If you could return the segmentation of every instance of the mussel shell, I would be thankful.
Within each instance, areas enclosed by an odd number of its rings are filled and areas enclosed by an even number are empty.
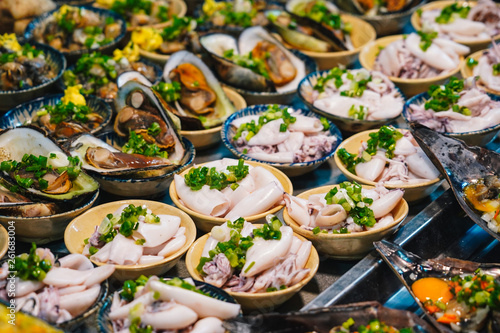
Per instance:
[[[42,129],[32,126],[23,126],[18,128],[2,130],[0,133],[0,160],[7,160],[12,159],[17,161],[21,161],[24,154],[42,155],[47,156],[52,152],[60,152],[69,157],[69,153],[60,147],[54,139],[48,136]],[[80,172],[79,176],[72,182],[72,187],[67,193],[59,194],[49,194],[36,189],[31,188],[25,189],[20,187],[20,193],[36,201],[44,200],[57,202],[66,201],[70,201],[73,203],[79,202],[98,190],[99,184],[91,177],[84,172]],[[10,187],[17,184],[6,171],[2,171],[3,177]]]
[[[460,205],[470,218],[483,229],[500,241],[500,234],[495,232],[489,228],[487,224],[475,210],[469,206],[463,192],[464,187],[476,180],[482,179],[489,175],[498,175],[500,168],[500,154],[484,148],[478,147],[470,147],[461,141],[436,132],[416,122],[410,122],[413,136],[426,154],[441,173],[445,176],[453,191]]]

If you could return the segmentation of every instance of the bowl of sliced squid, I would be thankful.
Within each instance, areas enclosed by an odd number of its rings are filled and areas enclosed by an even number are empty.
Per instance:
[[[271,214],[266,217],[266,224],[253,224],[241,218],[226,222],[222,225],[214,227],[211,232],[199,238],[189,250],[186,256],[186,265],[190,275],[193,279],[206,282],[224,289],[240,304],[245,311],[256,310],[272,310],[285,302],[302,289],[315,275],[319,266],[319,259],[317,251],[307,239],[293,232],[292,228],[283,224],[276,216]],[[231,235],[239,235],[239,240],[236,245],[241,254],[235,263],[230,252],[219,251],[223,246],[224,242],[230,239]],[[232,269],[215,274],[214,267],[220,267],[220,263]]]
[[[256,105],[243,109],[232,115],[226,120],[221,133],[223,142],[234,155],[245,160],[253,161],[272,166],[282,171],[289,177],[302,175],[315,169],[332,157],[338,144],[342,141],[342,135],[336,126],[325,118],[321,118],[312,112],[281,105]]]
[[[150,276],[142,276],[135,280],[127,281],[121,290],[117,291],[107,299],[99,312],[97,323],[100,333],[115,333],[114,327],[122,327],[131,331],[131,327],[143,329],[150,327],[154,330],[160,331],[167,330],[181,330],[190,327],[190,332],[224,332],[223,321],[240,316],[242,307],[227,293],[221,289],[200,281],[195,281],[190,278],[182,279],[178,277],[160,277],[154,275]],[[138,323],[134,323],[128,320],[130,308],[137,304],[146,309],[137,314]],[[149,312],[152,303],[160,306]],[[130,285],[137,289],[130,290]]]
[[[329,70],[312,73],[304,78],[298,86],[298,95],[310,110],[332,121],[343,131],[354,133],[378,127],[396,121],[403,109],[405,97],[402,93],[387,76],[377,71],[369,71],[365,69],[348,70],[335,67]]]
[[[9,271],[16,275],[16,290],[14,298],[10,296],[0,302],[15,302],[17,311],[43,318],[47,322],[60,328],[67,332],[80,332],[87,322],[96,316],[98,310],[102,305],[108,293],[109,286],[107,280],[113,273],[115,269],[113,265],[105,265],[101,267],[94,267],[90,260],[79,254],[52,253],[48,248],[38,248],[33,242],[30,251],[17,256],[14,260],[3,260],[0,264],[0,280],[4,286],[3,291],[7,297],[7,289],[10,283],[7,279],[10,275]]]
[[[343,141],[339,146],[334,156],[335,163],[341,172],[351,181],[355,181],[360,184],[374,186],[382,181],[385,188],[392,189],[400,188],[405,191],[404,198],[408,201],[416,201],[429,195],[440,186],[443,180],[438,171],[412,137],[410,131],[384,126],[377,130],[371,130],[358,133]],[[374,138],[372,145],[368,148],[366,142]]]
[[[191,216],[200,230],[208,232],[215,226],[219,226],[229,219],[244,217],[250,222],[264,221],[266,215],[275,213],[283,208],[283,193],[293,193],[293,187],[289,178],[281,171],[271,166],[256,162],[224,158],[224,159],[196,165],[174,176],[174,180],[171,184],[169,189],[170,197],[176,206]]]
[[[492,0],[480,1],[453,1],[448,0],[432,2],[421,7],[419,12],[412,13],[411,22],[416,31],[427,25],[431,29],[461,44],[468,46],[472,52],[487,48],[491,41],[500,39],[500,5]]]
[[[443,84],[448,79],[459,72],[463,57],[470,52],[468,47],[438,36],[431,32],[426,33],[420,31],[406,35],[397,35],[380,38],[365,46],[360,53],[359,58],[362,67],[370,71],[374,70],[379,71],[388,76],[391,81],[400,89],[405,96],[410,97],[426,91],[432,85]]]
[[[140,275],[160,275],[170,270],[187,251],[196,238],[196,227],[189,215],[174,207],[157,201],[139,200],[122,200],[108,203],[98,206],[75,219],[66,228],[64,237],[65,245],[71,253],[85,254],[96,266],[104,266],[108,263],[113,264],[116,269],[112,276],[119,280],[137,279]]]
[[[248,104],[274,103],[279,104],[290,104],[295,96],[299,82],[308,74],[317,70],[317,64],[313,59],[296,50],[289,50],[265,29],[259,26],[244,29],[237,40],[231,35],[220,33],[212,33],[200,37],[201,46],[210,57],[210,61],[221,82],[232,88],[244,97]],[[261,65],[257,66],[252,65],[255,61],[251,59],[258,59]]]
[[[329,185],[306,191],[296,196],[286,195],[286,207],[283,213],[284,220],[294,231],[312,242],[316,249],[321,253],[333,258],[344,260],[360,259],[373,249],[373,242],[378,241],[394,233],[407,216],[409,211],[408,203],[403,198],[404,190],[399,188],[389,190],[382,186],[373,187],[349,182],[345,182],[338,185]],[[370,218],[362,218],[366,215]]]
[[[480,88],[488,93],[496,95],[500,95],[500,76],[494,74],[498,72],[493,67],[500,62],[500,45],[497,43],[492,43],[492,46],[488,49],[475,52],[467,57],[461,68],[461,74],[464,79],[472,77],[476,78],[476,85]]]

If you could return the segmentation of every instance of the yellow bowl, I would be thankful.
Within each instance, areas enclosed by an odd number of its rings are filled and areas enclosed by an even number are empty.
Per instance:
[[[469,47],[471,53],[487,48],[493,38],[495,40],[500,40],[500,33],[490,38],[474,41],[469,41],[457,39],[454,39],[455,42],[465,45]],[[462,5],[466,3],[471,7],[475,6],[477,2],[475,1],[463,1],[447,0],[445,1],[436,1],[425,5],[420,8],[422,12],[437,9],[441,9],[445,7],[454,3],[458,3]],[[421,30],[422,26],[420,16],[417,12],[413,12],[411,19],[411,23],[413,27],[417,30]],[[500,6],[498,3],[495,5]]]
[[[196,237],[196,228],[192,220],[187,214],[176,208],[160,202],[144,200],[121,200],[100,205],[89,210],[85,213],[74,219],[67,227],[64,234],[64,241],[67,248],[70,253],[82,253],[84,246],[84,240],[90,237],[94,231],[96,226],[99,226],[102,220],[107,214],[112,213],[123,205],[133,204],[134,206],[145,205],[155,214],[165,214],[179,216],[181,219],[181,227],[185,227],[186,243],[178,251],[162,260],[151,264],[133,265],[115,265],[115,271],[113,277],[121,281],[138,278],[141,275],[162,275],[173,267],[186,252],[194,241]],[[101,266],[106,264],[92,260],[95,265]]]
[[[467,64],[469,59],[473,59],[477,61],[479,60],[479,59],[483,54],[486,50],[480,50],[468,56],[464,62],[463,62],[460,70],[461,74],[464,79],[474,76],[473,73],[473,68],[470,68]],[[500,96],[500,91],[493,90],[487,87],[479,81],[476,81],[477,86],[479,87],[486,92],[489,93]]]
[[[388,78],[403,92],[406,97],[410,97],[423,92],[426,92],[431,85],[437,85],[442,84],[452,76],[457,74],[460,69],[460,65],[463,61],[463,57],[460,57],[460,64],[454,70],[449,73],[430,78],[409,79],[405,79],[392,76]],[[361,51],[359,55],[359,61],[364,68],[368,70],[372,70],[377,56],[381,47],[385,47],[390,44],[403,38],[403,35],[396,35],[381,38],[374,41],[365,46]]]
[[[352,30],[351,37],[354,48],[353,50],[334,52],[318,52],[299,50],[316,61],[320,70],[330,69],[341,65],[348,66],[356,61],[361,50],[364,46],[376,39],[376,32],[372,25],[371,25],[362,19],[346,14],[342,14],[341,17],[343,21],[352,25]]]
[[[285,223],[292,227],[295,233],[299,234],[312,242],[319,252],[335,259],[346,260],[359,259],[364,257],[367,253],[373,249],[373,242],[379,241],[395,232],[395,231],[407,216],[409,211],[409,206],[403,198],[393,210],[394,222],[387,226],[377,229],[361,232],[346,234],[319,233],[315,234],[311,231],[301,228],[300,224],[290,217],[287,208],[284,209],[283,216]],[[299,198],[308,199],[310,195],[326,193],[335,187],[339,188],[339,185],[328,185],[306,191],[298,195]],[[363,185],[363,188],[374,188],[371,186]]]
[[[376,182],[367,180],[356,175],[347,170],[339,158],[337,153],[339,149],[344,148],[351,153],[357,153],[362,142],[366,142],[370,138],[368,134],[379,131],[376,129],[374,130],[370,130],[358,133],[343,141],[338,147],[334,157],[335,162],[340,171],[351,181],[357,181],[359,184],[375,186]],[[416,184],[387,185],[386,188],[390,189],[401,188],[405,190],[404,198],[409,202],[416,201],[426,197],[436,190],[444,180],[440,178],[436,178],[436,179]],[[403,132],[407,130],[400,130]]]
[[[0,259],[7,253],[9,242],[8,243],[9,238],[7,230],[1,225],[0,226]]]
[[[210,147],[216,144],[221,141],[221,134],[222,124],[218,126],[213,128],[203,130],[191,131],[181,131],[181,135],[188,139],[194,146],[198,150],[205,149]],[[238,93],[232,89],[227,87],[222,87],[223,91],[235,107],[236,111],[247,107],[247,104],[244,98]]]
[[[229,294],[241,305],[244,311],[255,310],[262,310],[264,309],[271,310],[285,302],[298,292],[311,280],[318,270],[319,264],[319,258],[318,253],[313,245],[308,261],[304,267],[310,269],[309,274],[300,282],[286,289],[272,292],[258,293],[250,293],[225,291]],[[207,234],[196,240],[189,250],[186,255],[186,266],[191,277],[196,280],[203,281],[202,277],[196,269],[198,265],[206,242],[210,234]],[[295,233],[293,234],[303,241],[307,239]]]
[[[169,190],[170,197],[175,205],[180,209],[188,214],[192,218],[199,229],[205,232],[211,232],[212,227],[222,225],[227,219],[202,214],[194,211],[182,204],[178,195],[177,194],[175,186],[175,179],[171,184]],[[293,194],[293,186],[289,178],[281,171],[273,167],[261,163],[250,161],[245,161],[244,163],[255,167],[260,166],[271,172],[280,181],[286,193]],[[244,217],[246,221],[254,223],[259,222],[265,222],[266,215],[271,214],[275,214],[282,209],[285,205],[279,205],[260,214]],[[190,168],[179,174],[182,178],[192,169]],[[208,163],[202,163],[193,167],[200,167]]]

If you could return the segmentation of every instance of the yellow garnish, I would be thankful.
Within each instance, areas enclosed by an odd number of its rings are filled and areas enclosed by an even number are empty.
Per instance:
[[[1,35],[0,36],[0,46],[2,46],[6,48],[15,52],[21,51],[22,47],[21,46],[18,42],[15,34],[14,33],[10,34],[5,33],[7,34]]]
[[[226,4],[224,1],[206,0],[205,1],[202,7],[203,12],[208,16],[212,16],[214,13],[226,8]]]
[[[500,206],[500,204],[499,200],[493,200],[485,199],[481,201],[478,200],[477,197],[474,186],[468,185],[470,186],[465,187],[464,189],[464,193],[467,198],[474,207],[476,209],[480,211],[487,212],[493,212],[497,210]]]
[[[115,1],[116,0],[97,0],[96,3],[102,6],[107,8],[111,8]]]
[[[142,49],[147,51],[152,52],[158,49],[163,42],[163,39],[158,31],[152,28],[144,27],[133,31],[131,38],[132,42],[137,45]]]
[[[80,93],[80,89],[82,88],[82,85],[78,85],[74,86],[71,86],[66,89],[65,90],[65,94],[60,101],[64,104],[68,104],[70,102],[71,102],[76,105],[86,105],[86,101],[84,96]]]
[[[68,12],[72,11],[75,8],[67,5],[62,5],[59,9],[59,10],[53,13],[54,17],[58,20],[62,19],[64,15]]]
[[[139,48],[138,46],[131,41],[125,46],[126,47],[122,50],[116,49],[113,53],[113,57],[115,61],[121,61],[119,60],[125,57],[130,62],[134,62],[138,61],[140,57]]]

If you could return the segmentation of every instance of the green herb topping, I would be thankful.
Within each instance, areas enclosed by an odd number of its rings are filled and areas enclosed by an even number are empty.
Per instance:
[[[434,31],[435,32],[426,33],[422,31],[417,31],[417,33],[421,38],[420,45],[419,45],[421,49],[425,52],[432,44],[433,39],[435,39],[438,35],[438,33]]]
[[[150,157],[157,157],[168,158],[168,151],[162,151],[159,146],[154,143],[149,143],[145,140],[143,136],[134,132],[135,131],[130,131],[129,141],[122,147],[122,152],[129,154],[138,154]],[[148,134],[154,136],[158,134],[160,129],[158,123],[153,123],[148,129]]]
[[[457,16],[461,18],[466,18],[470,10],[470,7],[466,5],[463,6],[457,3],[454,3],[450,5],[443,8],[439,16],[437,17],[436,17],[435,21],[440,24],[445,24],[450,23],[454,21],[456,16]]]
[[[464,115],[471,115],[471,111],[465,106],[460,106],[456,104],[460,98],[460,94],[464,89],[464,81],[460,80],[455,77],[451,77],[449,82],[445,85],[433,85],[429,88],[428,93],[431,98],[427,100],[424,106],[426,110],[431,109],[436,112],[445,111],[449,110],[450,108],[455,112],[460,113]]]
[[[457,299],[458,302],[462,302],[473,308],[482,308],[489,306],[491,310],[500,310],[500,283],[497,282],[493,276],[484,274],[479,270],[473,275],[469,275],[463,277],[459,275],[452,277],[450,284],[450,290]]]
[[[389,326],[383,322],[377,319],[371,319],[366,326],[362,325],[358,326],[358,328],[353,330],[358,333],[412,333],[414,332],[412,328],[407,328],[397,329],[393,326]],[[350,332],[353,325],[355,325],[355,322],[351,317],[347,321],[342,324],[339,328],[334,330],[334,332]]]
[[[468,58],[467,62],[467,66],[470,68],[472,68],[478,64],[478,61],[472,58]]]
[[[337,89],[341,87],[343,83],[342,75],[348,71],[344,70],[337,67],[335,67],[330,70],[326,76],[324,76],[318,77],[317,82],[314,87],[313,89],[318,91],[320,92],[324,92],[326,84],[330,81],[334,79],[334,83]]]
[[[261,75],[265,77],[266,79],[270,80],[270,76],[265,64],[263,60],[258,58],[254,58],[251,51],[245,55],[234,54],[234,49],[230,49],[223,52],[223,57],[233,62],[238,65],[249,69],[256,73]]]
[[[45,278],[46,274],[52,267],[52,263],[47,259],[42,260],[36,253],[37,248],[35,243],[32,243],[32,246],[30,250],[29,254],[25,253],[19,256],[15,257],[14,262],[14,268],[9,271],[13,272],[18,277],[22,280],[26,280],[41,281]]]
[[[323,1],[316,1],[310,10],[305,10],[298,13],[301,16],[305,16],[330,28],[336,30],[341,30],[345,33],[349,34],[352,29],[351,23],[344,23],[341,18],[340,15],[333,13],[328,9]]]
[[[266,240],[280,240],[281,238],[281,233],[280,229],[282,225],[281,221],[275,216],[274,215],[271,219],[270,223],[264,224],[261,228],[257,229],[254,230],[253,233],[255,237],[260,237]]]
[[[175,81],[171,83],[159,82],[159,83],[152,86],[152,89],[160,94],[163,99],[167,102],[172,102],[180,99],[181,95],[180,93],[181,89],[181,86],[179,82]]]
[[[152,9],[153,1],[147,0],[115,0],[110,9],[114,11],[125,17],[130,16],[133,14],[141,14],[152,15]],[[168,7],[163,5],[159,5],[155,16],[162,22],[169,20],[168,11]]]
[[[316,90],[320,92],[324,92],[327,85],[332,80],[337,90],[345,83],[343,78],[344,74],[346,79],[351,81],[349,89],[341,91],[340,94],[341,96],[354,97],[361,97],[366,89],[367,89],[367,85],[372,79],[371,75],[366,74],[365,75],[366,71],[358,71],[355,75],[352,72],[335,67],[336,68],[331,69],[326,76],[322,76],[318,78],[316,83],[312,89]]]
[[[228,173],[223,172],[219,173],[215,167],[210,168],[206,167],[191,168],[188,173],[184,176],[185,184],[194,191],[198,191],[205,185],[210,186],[210,189],[214,189],[221,190],[236,183],[244,178],[248,175],[249,169],[248,165],[244,165],[244,160],[240,159],[237,165],[229,166],[227,168]]]
[[[497,75],[496,76],[500,75],[500,63],[499,63],[492,65],[493,71],[493,75]]]
[[[175,15],[172,20],[172,24],[164,28],[162,32],[160,33],[164,41],[170,41],[177,40],[181,34],[186,31],[190,31],[195,20],[190,17],[184,17],[180,18]]]
[[[73,120],[77,122],[83,123],[87,123],[88,119],[88,114],[92,113],[89,107],[85,105],[77,105],[72,102],[66,103],[59,102],[55,106],[47,105],[43,106],[37,113],[37,116],[42,116],[46,114],[50,114],[50,123],[59,124],[64,121],[68,121]]]
[[[14,52],[7,52],[0,55],[0,65],[3,65],[9,62],[14,62],[18,57],[23,56],[27,57],[28,59],[32,59],[38,57],[43,57],[45,53],[41,50],[37,50],[34,46],[29,45],[31,44],[25,43],[27,44],[22,45],[22,49],[20,51]]]

